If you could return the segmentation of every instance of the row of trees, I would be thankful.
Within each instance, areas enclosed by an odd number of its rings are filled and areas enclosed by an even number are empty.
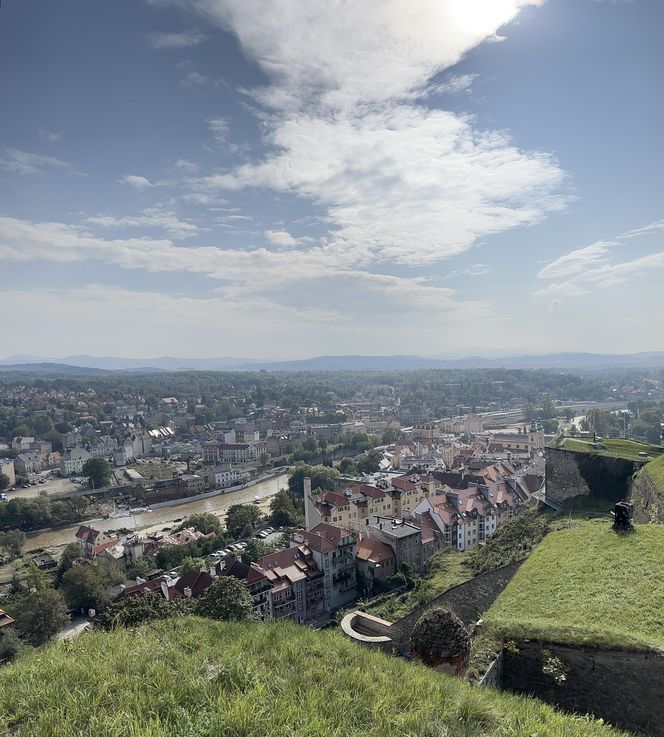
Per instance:
[[[0,504],[0,531],[20,530],[25,532],[48,527],[74,524],[83,520],[89,507],[89,502],[83,496],[77,496],[61,499],[52,499],[46,492],[42,492],[36,497],[31,498],[23,497],[16,497],[5,503]]]

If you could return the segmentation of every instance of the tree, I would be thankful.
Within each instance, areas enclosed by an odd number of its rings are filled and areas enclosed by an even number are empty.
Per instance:
[[[252,619],[252,612],[253,600],[245,584],[241,581],[231,576],[224,576],[207,589],[205,593],[196,600],[194,610],[196,614],[216,620],[229,621],[239,621]]]
[[[170,569],[179,565],[186,557],[190,556],[191,552],[190,548],[188,546],[176,545],[167,545],[158,550],[155,560],[157,567],[165,569]]]
[[[298,525],[299,519],[298,512],[291,497],[283,488],[273,498],[270,503],[270,522],[273,526],[280,527],[293,527]]]
[[[339,477],[339,472],[335,469],[320,465],[312,466],[302,464],[297,466],[291,474],[288,484],[289,492],[294,499],[302,499],[304,493],[303,488],[303,481],[305,477],[311,478],[312,485],[312,489],[317,489],[330,491],[334,489],[334,485],[335,479]]]
[[[18,634],[31,645],[39,646],[47,642],[62,629],[69,619],[66,603],[62,593],[51,588],[45,588],[27,592],[18,600],[16,608],[15,625]]]
[[[4,661],[11,661],[24,648],[23,644],[15,631],[11,628],[5,628],[0,631],[0,664]]]
[[[32,421],[32,426],[34,431],[37,436],[42,437],[52,430],[54,428],[52,419],[48,416],[37,416]]]
[[[26,537],[24,533],[18,530],[14,530],[8,532],[0,533],[0,550],[4,550],[13,558],[20,556],[26,539]]]
[[[226,522],[226,527],[230,536],[236,539],[249,535],[257,528],[262,517],[260,509],[254,505],[240,504],[235,504],[230,507],[227,513]]]
[[[251,539],[248,543],[245,549],[241,553],[240,558],[243,563],[248,564],[255,562],[274,551],[274,546],[262,540]]]
[[[220,520],[214,513],[197,513],[185,518],[179,527],[180,530],[191,527],[205,535],[210,533],[221,534],[222,530],[222,525]]]
[[[269,453],[264,452],[260,454],[259,459],[259,464],[261,468],[265,468],[268,464],[270,459]]]
[[[62,590],[71,608],[100,610],[107,599],[99,570],[96,565],[83,564],[73,566],[62,576]]]
[[[120,627],[136,626],[147,622],[166,618],[171,614],[169,605],[160,594],[148,593],[123,599],[110,603],[96,620],[96,624],[107,631]]]
[[[339,469],[340,473],[344,475],[355,476],[359,474],[358,469],[353,460],[349,458],[343,458],[340,462],[338,469]]]
[[[60,558],[58,573],[58,577],[61,581],[63,575],[71,568],[75,560],[82,557],[82,553],[81,549],[77,543],[70,543],[65,546]]]
[[[470,651],[471,639],[470,634],[458,616],[448,609],[437,607],[429,610],[423,614],[414,626],[411,636],[411,650],[415,659],[420,659],[427,664],[436,667],[446,660],[459,658],[466,660]]]
[[[180,565],[180,574],[183,575],[190,572],[199,572],[205,569],[205,560],[199,557],[187,556]]]
[[[0,491],[4,491],[9,485],[10,483],[10,479],[7,475],[3,473],[4,474],[0,474]]]
[[[359,471],[362,473],[368,474],[377,472],[380,468],[380,463],[383,457],[381,452],[375,449],[373,449],[366,452],[356,461],[356,465]]]
[[[56,429],[52,429],[43,436],[43,440],[50,442],[54,451],[62,452],[63,450],[62,436]]]
[[[325,453],[326,449],[327,449],[328,443],[327,439],[323,437],[322,437],[318,439],[318,446],[321,451],[321,452]]]
[[[86,461],[82,469],[82,474],[90,480],[94,488],[99,488],[107,485],[111,477],[111,469],[110,465],[106,459],[98,457],[93,457]]]

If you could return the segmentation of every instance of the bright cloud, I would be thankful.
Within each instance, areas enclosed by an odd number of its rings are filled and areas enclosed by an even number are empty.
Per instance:
[[[259,163],[247,164],[229,172],[200,179],[194,186],[200,191],[263,188],[292,193],[326,208],[330,225],[328,245],[338,253],[353,253],[357,264],[389,262],[421,266],[445,259],[471,248],[479,237],[536,222],[566,205],[560,190],[565,174],[548,153],[520,151],[505,133],[476,132],[470,119],[421,104],[434,76],[456,63],[466,51],[492,35],[524,6],[541,4],[524,0],[463,0],[427,0],[415,6],[406,0],[373,0],[350,4],[341,0],[301,3],[279,0],[266,5],[258,0],[191,0],[195,7],[237,35],[246,53],[266,71],[273,84],[252,94],[272,112],[264,123],[271,152]],[[448,80],[449,91],[467,88],[473,77]],[[226,137],[227,129],[223,120],[219,134]]]

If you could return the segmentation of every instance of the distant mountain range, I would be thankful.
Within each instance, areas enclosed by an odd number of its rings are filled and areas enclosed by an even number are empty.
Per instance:
[[[0,371],[31,371],[87,374],[108,371],[132,371],[149,372],[194,370],[199,371],[232,370],[307,371],[347,370],[357,371],[376,370],[498,368],[528,369],[535,368],[572,369],[636,368],[664,368],[664,351],[627,354],[559,353],[555,354],[490,358],[474,356],[456,359],[407,355],[375,356],[346,355],[342,356],[322,356],[305,359],[285,361],[272,361],[231,357],[209,358],[181,358],[168,356],[143,359],[105,356],[99,357],[84,355],[70,356],[58,359],[29,356],[10,356],[0,361]]]

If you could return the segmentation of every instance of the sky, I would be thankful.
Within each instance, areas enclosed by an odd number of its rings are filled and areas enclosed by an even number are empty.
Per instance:
[[[611,353],[664,350],[664,90],[662,86],[664,3],[658,0],[108,0],[2,0],[0,19],[0,301],[3,317],[1,357],[28,355],[56,358],[73,354],[287,359],[339,354],[505,355],[576,351]]]

